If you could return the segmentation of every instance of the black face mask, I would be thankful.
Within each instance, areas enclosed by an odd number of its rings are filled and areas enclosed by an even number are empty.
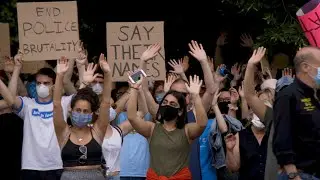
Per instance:
[[[219,101],[218,106],[222,114],[228,114],[229,109],[228,104],[230,104],[230,102],[228,101],[226,102],[220,102]]]
[[[160,119],[163,119],[165,121],[171,121],[175,119],[176,119],[176,118],[178,115],[178,110],[180,109],[167,105],[163,106],[160,106],[159,109]]]

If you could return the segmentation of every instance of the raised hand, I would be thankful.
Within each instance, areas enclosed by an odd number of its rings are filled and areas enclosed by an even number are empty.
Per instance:
[[[67,71],[69,67],[69,60],[64,56],[61,57],[61,58],[57,60],[57,74],[64,75]]]
[[[216,44],[218,46],[223,46],[228,43],[226,40],[227,38],[225,33],[222,33],[218,38]]]
[[[198,44],[196,41],[192,40],[191,43],[188,44],[189,46],[190,51],[189,52],[194,58],[201,62],[202,61],[207,61],[207,56],[205,51],[202,46],[202,44]]]
[[[156,56],[159,51],[161,48],[160,44],[158,43],[156,44],[154,44],[148,47],[147,50],[145,50],[142,54],[140,58],[143,61],[147,61],[151,59]]]
[[[76,62],[81,65],[86,65],[88,62],[87,57],[87,53],[83,46],[83,42],[81,40],[80,43],[78,51],[78,57],[76,58]]]
[[[189,69],[189,57],[188,56],[184,56],[183,59],[182,64],[184,73],[185,72]]]
[[[218,99],[221,93],[220,94],[219,90],[216,90],[213,98],[212,103],[213,106],[217,105],[218,101]]]
[[[282,70],[282,77],[285,76],[292,77],[290,78],[295,78],[295,74],[294,76],[291,68],[286,68]]]
[[[133,88],[139,90],[141,86],[144,79],[144,77],[141,73],[140,78],[137,82],[133,83],[129,80],[128,81],[129,84],[131,88]],[[129,78],[133,73],[134,72],[129,72],[127,74]]]
[[[234,148],[236,144],[236,139],[235,135],[231,134],[229,134],[224,138],[226,145],[226,147],[228,151],[232,151]]]
[[[231,70],[231,74],[234,76],[234,80],[239,80],[241,77],[241,72],[240,74],[241,70],[240,65],[237,64],[239,63],[236,63],[232,66]]]
[[[21,69],[22,67],[22,62],[23,54],[21,50],[18,50],[18,53],[15,55],[14,60],[14,68]]]
[[[177,76],[173,74],[169,74],[167,78],[165,80],[164,87],[164,91],[167,92],[169,91],[172,84],[178,77]]]
[[[211,72],[214,73],[214,59],[209,56],[208,55],[207,59]]]
[[[105,73],[110,73],[111,70],[109,64],[108,64],[106,59],[103,53],[101,53],[99,59],[99,63],[100,67],[104,72]]]
[[[264,56],[266,51],[266,48],[262,47],[257,48],[259,49],[255,49],[251,57],[248,62],[248,63],[255,64],[256,64],[260,62]]]
[[[13,59],[11,57],[5,56],[4,59],[5,59],[4,64],[4,71],[7,73],[12,73],[14,69],[14,64],[15,66]]]
[[[170,70],[171,73],[181,74],[185,73],[184,72],[182,64],[182,59],[178,60],[178,63],[177,61],[173,59],[174,60],[171,60],[167,63],[175,70]]]
[[[190,78],[189,82],[190,84],[189,86],[186,82],[185,84],[188,91],[191,95],[199,95],[200,90],[203,82],[202,80],[199,80],[199,76],[195,75],[194,75],[193,79],[191,75]]]
[[[232,104],[237,104],[237,103],[239,99],[239,95],[236,89],[232,88],[229,89],[231,95],[230,102]]]
[[[100,74],[95,74],[95,72],[97,68],[97,64],[89,63],[91,64],[88,64],[87,68],[84,72],[83,75],[83,79],[84,83],[90,83],[94,81],[94,79]]]
[[[239,86],[238,91],[240,97],[243,98],[244,98],[244,89],[243,91],[244,86],[244,82],[242,80],[242,84],[243,85]]]
[[[242,42],[239,44],[243,47],[251,47],[249,48],[253,47],[254,42],[253,41],[251,36],[246,34],[242,34],[240,37],[240,38]]]

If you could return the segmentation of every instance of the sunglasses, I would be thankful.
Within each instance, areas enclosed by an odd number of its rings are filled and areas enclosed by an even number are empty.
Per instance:
[[[81,145],[80,147],[79,145],[79,150],[82,154],[79,159],[79,163],[81,164],[85,164],[87,159],[87,147],[83,145]]]

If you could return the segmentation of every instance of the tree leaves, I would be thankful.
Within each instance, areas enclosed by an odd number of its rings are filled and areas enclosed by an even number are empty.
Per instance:
[[[262,45],[266,47],[278,44],[282,44],[291,45],[295,47],[300,47],[304,46],[308,44],[299,24],[296,19],[295,13],[306,1],[297,2],[297,0],[286,1],[286,5],[283,0],[253,0],[249,1],[245,0],[223,0],[222,2],[231,6],[235,6],[239,8],[239,13],[246,14],[248,13],[253,14],[257,17],[261,17],[264,22],[265,20],[264,33],[257,37],[255,47],[262,46]]]

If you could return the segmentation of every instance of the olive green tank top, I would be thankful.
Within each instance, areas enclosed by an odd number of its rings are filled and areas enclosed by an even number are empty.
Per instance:
[[[189,165],[189,155],[191,146],[188,141],[184,128],[182,129],[176,129],[172,131],[168,131],[164,128],[162,124],[156,122],[149,144],[150,157],[151,161],[150,164],[150,168],[154,170],[158,176],[163,176],[170,177]]]

